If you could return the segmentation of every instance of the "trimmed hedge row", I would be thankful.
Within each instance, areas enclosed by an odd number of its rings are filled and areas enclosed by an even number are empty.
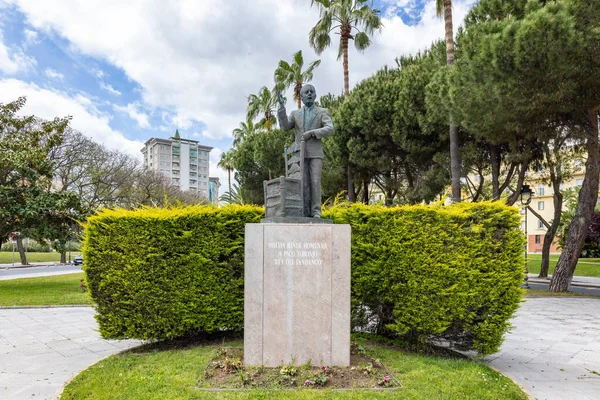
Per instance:
[[[460,203],[448,207],[408,206],[391,208],[359,205],[334,207],[323,213],[323,217],[332,219],[336,223],[350,224],[352,228],[352,302],[354,327],[385,334],[399,333],[410,339],[424,342],[435,338],[447,340],[456,347],[476,350],[481,354],[489,354],[497,351],[510,325],[508,321],[519,306],[524,268],[523,255],[524,238],[519,228],[520,220],[517,209],[497,203]]]
[[[83,250],[86,281],[97,310],[96,316],[102,336],[108,338],[163,339],[176,337],[196,331],[212,332],[222,329],[243,329],[244,227],[246,223],[258,223],[263,214],[262,208],[251,206],[232,206],[223,208],[195,206],[193,207],[164,209],[148,208],[131,211],[125,210],[107,210],[89,218],[85,228],[85,238]]]
[[[509,325],[508,320],[518,307],[523,269],[522,253],[524,238],[518,229],[519,217],[516,209],[493,203],[455,204],[448,207],[411,206],[390,208],[355,204],[332,207],[324,211],[323,216],[352,226],[352,299],[354,327],[384,334],[400,333],[413,340],[444,338],[454,344],[488,354],[497,350]],[[243,277],[244,227],[246,223],[257,223],[263,215],[263,209],[255,206],[230,206],[221,208],[196,206],[186,208],[126,210],[107,210],[87,220],[83,252],[87,283],[98,310],[97,318],[102,336],[106,338],[160,339],[177,337],[195,331],[213,332],[224,329],[242,330],[243,326]]]

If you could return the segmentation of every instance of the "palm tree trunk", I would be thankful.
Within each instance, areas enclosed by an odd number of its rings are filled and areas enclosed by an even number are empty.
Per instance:
[[[301,109],[302,106],[301,101],[300,92],[298,92],[297,95],[297,103],[298,109]]]
[[[229,168],[227,169],[228,173],[228,183],[229,191],[230,199],[232,194],[231,181],[231,168]]]
[[[443,0],[443,1],[445,27],[446,54],[447,58],[447,64],[450,65],[454,64],[454,49],[453,32],[452,9],[452,0]]]
[[[568,291],[585,239],[592,217],[598,196],[599,181],[600,175],[600,150],[598,140],[599,127],[598,122],[598,110],[591,110],[589,113],[589,121],[591,128],[588,137],[586,145],[588,152],[588,157],[586,163],[586,171],[583,183],[579,195],[577,207],[572,221],[570,225],[568,234],[565,245],[559,259],[551,282],[549,287],[549,291],[554,292],[561,292]]]
[[[451,172],[452,202],[460,202],[461,200],[460,174],[461,170],[458,139],[458,127],[451,123],[449,127],[450,154],[451,164]],[[454,64],[454,48],[453,33],[452,10],[452,0],[443,0],[444,14],[447,64],[450,65]]]
[[[344,84],[344,98],[348,100],[349,94],[349,75],[348,52],[348,43],[349,39],[342,31],[342,38],[341,36],[343,51],[343,62]]]

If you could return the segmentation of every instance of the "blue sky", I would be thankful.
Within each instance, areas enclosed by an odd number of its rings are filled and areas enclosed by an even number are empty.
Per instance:
[[[303,49],[305,64],[319,58],[323,62],[315,72],[314,83],[319,93],[341,93],[343,81],[341,65],[336,59],[336,49],[329,49],[318,57],[308,45],[308,32],[318,17],[317,9],[311,9],[309,0],[207,0],[201,1],[121,0],[56,0],[45,2],[30,0],[0,0],[0,102],[5,103],[23,95],[29,96],[25,112],[45,117],[73,115],[72,126],[105,145],[137,156],[142,144],[151,137],[170,137],[177,128],[182,135],[215,148],[211,158],[211,175],[225,178],[225,173],[214,168],[221,152],[230,148],[232,130],[244,120],[246,97],[264,85],[272,86],[272,73],[280,59],[290,59],[294,52]],[[363,54],[350,52],[350,75],[352,86],[385,65],[393,65],[395,57],[421,50],[443,36],[443,23],[435,15],[433,2],[406,0],[375,0],[375,7],[382,11],[384,29],[373,37],[373,45]],[[473,0],[454,5],[454,24],[461,22]]]

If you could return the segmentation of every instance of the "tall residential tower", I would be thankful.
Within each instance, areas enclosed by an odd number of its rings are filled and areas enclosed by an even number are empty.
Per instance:
[[[151,138],[145,143],[145,147],[141,151],[144,156],[144,165],[146,169],[156,171],[167,177],[175,184],[179,185],[182,191],[187,191],[196,192],[207,197],[209,196],[209,155],[213,147],[201,145],[195,140],[181,138],[177,129],[175,135],[169,139]]]

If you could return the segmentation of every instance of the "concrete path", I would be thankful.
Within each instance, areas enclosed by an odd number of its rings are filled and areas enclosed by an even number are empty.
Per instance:
[[[522,305],[512,321],[514,328],[507,336],[499,353],[486,357],[490,365],[512,377],[538,400],[600,400],[600,299],[592,298],[560,297],[528,298]]]
[[[536,398],[540,400],[600,400],[600,299],[592,298],[527,298],[513,319],[514,328],[507,336],[500,352],[486,358],[490,365],[510,376]],[[0,399],[14,400],[29,399],[51,399],[62,384],[79,371],[107,356],[141,343],[137,341],[103,341],[97,332],[93,309],[86,307],[72,308],[18,309],[0,309]]]
[[[0,309],[0,399],[12,400],[39,399],[51,399],[66,381],[79,371],[110,355],[139,344],[139,341],[110,341],[102,340],[98,332],[93,309],[89,307],[18,309]]]

